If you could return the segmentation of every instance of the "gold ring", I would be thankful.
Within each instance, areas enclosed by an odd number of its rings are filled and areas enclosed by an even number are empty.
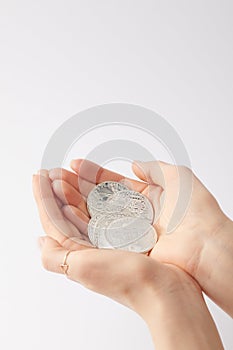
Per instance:
[[[60,266],[64,274],[67,276],[68,268],[69,270],[69,265],[67,263],[67,259],[69,255],[71,252],[70,250],[66,252],[62,265],[61,263]]]

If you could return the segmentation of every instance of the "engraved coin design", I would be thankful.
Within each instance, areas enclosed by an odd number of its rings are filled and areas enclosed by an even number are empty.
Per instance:
[[[113,212],[116,211],[123,212],[127,216],[133,216],[142,218],[147,219],[151,224],[153,221],[154,215],[154,211],[152,205],[147,197],[138,192],[134,191],[126,190],[128,191],[122,191],[115,193],[113,198],[110,204],[109,205],[110,209],[106,208],[106,212],[107,211],[111,210],[111,208],[114,204],[114,208]],[[116,204],[113,203],[118,203],[118,207]]]
[[[106,227],[105,232],[102,232],[101,236],[104,235],[104,243],[109,241],[109,245],[116,249],[139,252],[144,252],[148,251],[153,248],[157,240],[157,234],[155,230],[151,224],[146,220],[141,218],[131,217],[118,217],[113,219]],[[100,246],[102,242],[100,240],[99,245]]]
[[[108,181],[107,181],[97,185],[89,194],[87,200],[87,207],[90,214],[92,216],[98,213],[106,211],[105,210],[107,205],[108,206],[111,201],[112,202],[114,194],[120,191],[124,190],[128,190],[128,188],[124,185],[118,182]]]
[[[100,233],[101,227],[99,227],[98,222],[102,216],[101,214],[97,214],[93,216],[92,217],[88,224],[88,236],[90,240],[93,245],[98,246],[98,237],[96,233],[97,228],[98,226],[99,230],[98,232]]]
[[[129,190],[127,187],[117,182],[107,181],[96,186],[90,193],[87,199],[88,210],[91,216],[88,226],[88,235],[92,244],[99,248],[112,249],[117,249],[135,252],[144,253],[152,249],[156,243],[157,239],[157,232],[151,224],[153,222],[154,214],[153,207],[148,198],[138,192]]]
[[[113,220],[125,217],[124,214],[118,213],[109,215],[97,214],[91,218],[91,219],[88,226],[88,235],[90,239],[90,240],[95,246],[103,248],[113,247],[110,242],[106,239],[106,235],[105,233],[108,226],[112,221]]]

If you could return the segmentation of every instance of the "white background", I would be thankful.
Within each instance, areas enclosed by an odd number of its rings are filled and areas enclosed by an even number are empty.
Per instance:
[[[42,232],[31,190],[31,176],[39,168],[44,149],[53,132],[67,119],[82,110],[100,103],[123,102],[138,104],[152,109],[164,117],[178,132],[187,148],[195,172],[214,194],[227,214],[233,218],[232,194],[233,190],[232,174],[233,170],[232,159],[233,71],[232,67],[233,57],[233,1],[196,0],[192,1],[86,1],[64,1],[56,0],[26,1],[0,0],[0,51],[1,185],[1,251],[0,347],[5,350],[94,349],[153,349],[149,334],[144,323],[136,314],[112,301],[91,292],[59,276],[47,273],[41,268],[36,239]],[[208,301],[226,348],[233,349],[232,320],[214,305]],[[77,148],[77,158],[83,154],[83,150]],[[163,156],[163,151],[155,150],[157,157]],[[88,140],[95,148],[95,137]]]

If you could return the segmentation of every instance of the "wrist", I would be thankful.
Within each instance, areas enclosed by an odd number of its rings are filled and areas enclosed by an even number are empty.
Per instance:
[[[142,296],[133,309],[143,318],[149,329],[153,339],[156,349],[174,349],[174,347],[181,349],[195,349],[199,348],[206,349],[222,349],[221,341],[214,323],[204,301],[201,290],[197,283],[187,274],[183,271],[172,265],[164,265],[160,268],[163,275],[163,282],[161,285],[159,276],[157,276],[157,281],[148,284],[144,287]],[[167,279],[165,279],[165,274],[167,274]]]
[[[227,217],[222,223],[209,234],[205,234],[202,243],[202,248],[199,257],[197,265],[195,270],[193,271],[192,276],[199,282],[200,279],[206,278],[208,273],[208,281],[213,273],[217,265],[218,256],[222,255],[224,258],[225,253],[229,252],[229,250],[233,249],[233,222]]]
[[[159,269],[156,262],[156,266],[151,274],[146,275],[140,283],[139,288],[130,293],[130,307],[144,319],[146,323],[149,322],[151,317],[153,318],[157,311],[162,309],[166,305],[172,305],[173,303],[177,306],[182,307],[185,303],[189,303],[190,298],[202,298],[202,292],[200,287],[194,279],[182,270],[174,265],[168,264],[159,264]]]
[[[233,259],[233,223],[230,219],[226,218],[224,222],[214,231],[206,239],[202,250],[197,268],[193,276],[197,280],[204,292],[222,308],[232,316],[233,312],[232,298],[233,292],[233,277],[232,273]]]
[[[195,228],[193,232],[189,233],[189,240],[193,240],[195,249],[192,249],[190,253],[191,253],[185,264],[184,269],[200,283],[200,277],[204,276],[208,272],[209,274],[214,267],[214,265],[210,264],[208,260],[209,251],[211,251],[214,247],[219,245],[218,249],[224,250],[224,241],[225,243],[225,248],[229,245],[232,239],[231,238],[233,231],[233,222],[222,213],[220,218],[218,218],[214,224],[208,223],[208,220]]]

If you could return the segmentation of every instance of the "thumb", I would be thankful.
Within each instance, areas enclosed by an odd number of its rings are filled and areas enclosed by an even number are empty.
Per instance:
[[[145,162],[145,163],[137,161],[133,163],[133,170],[135,174],[149,184],[156,184],[163,188],[164,191],[162,196],[163,200],[161,214],[165,226],[164,229],[168,232],[172,232],[181,222],[189,205],[192,193],[193,179],[193,173],[188,167],[173,165],[159,161]]]
[[[136,176],[142,180],[150,184],[153,184],[158,185],[164,189],[165,189],[165,184],[167,180],[169,175],[171,172],[175,172],[176,167],[170,164],[159,161],[150,161],[148,162],[134,161],[132,167],[132,169]]]

